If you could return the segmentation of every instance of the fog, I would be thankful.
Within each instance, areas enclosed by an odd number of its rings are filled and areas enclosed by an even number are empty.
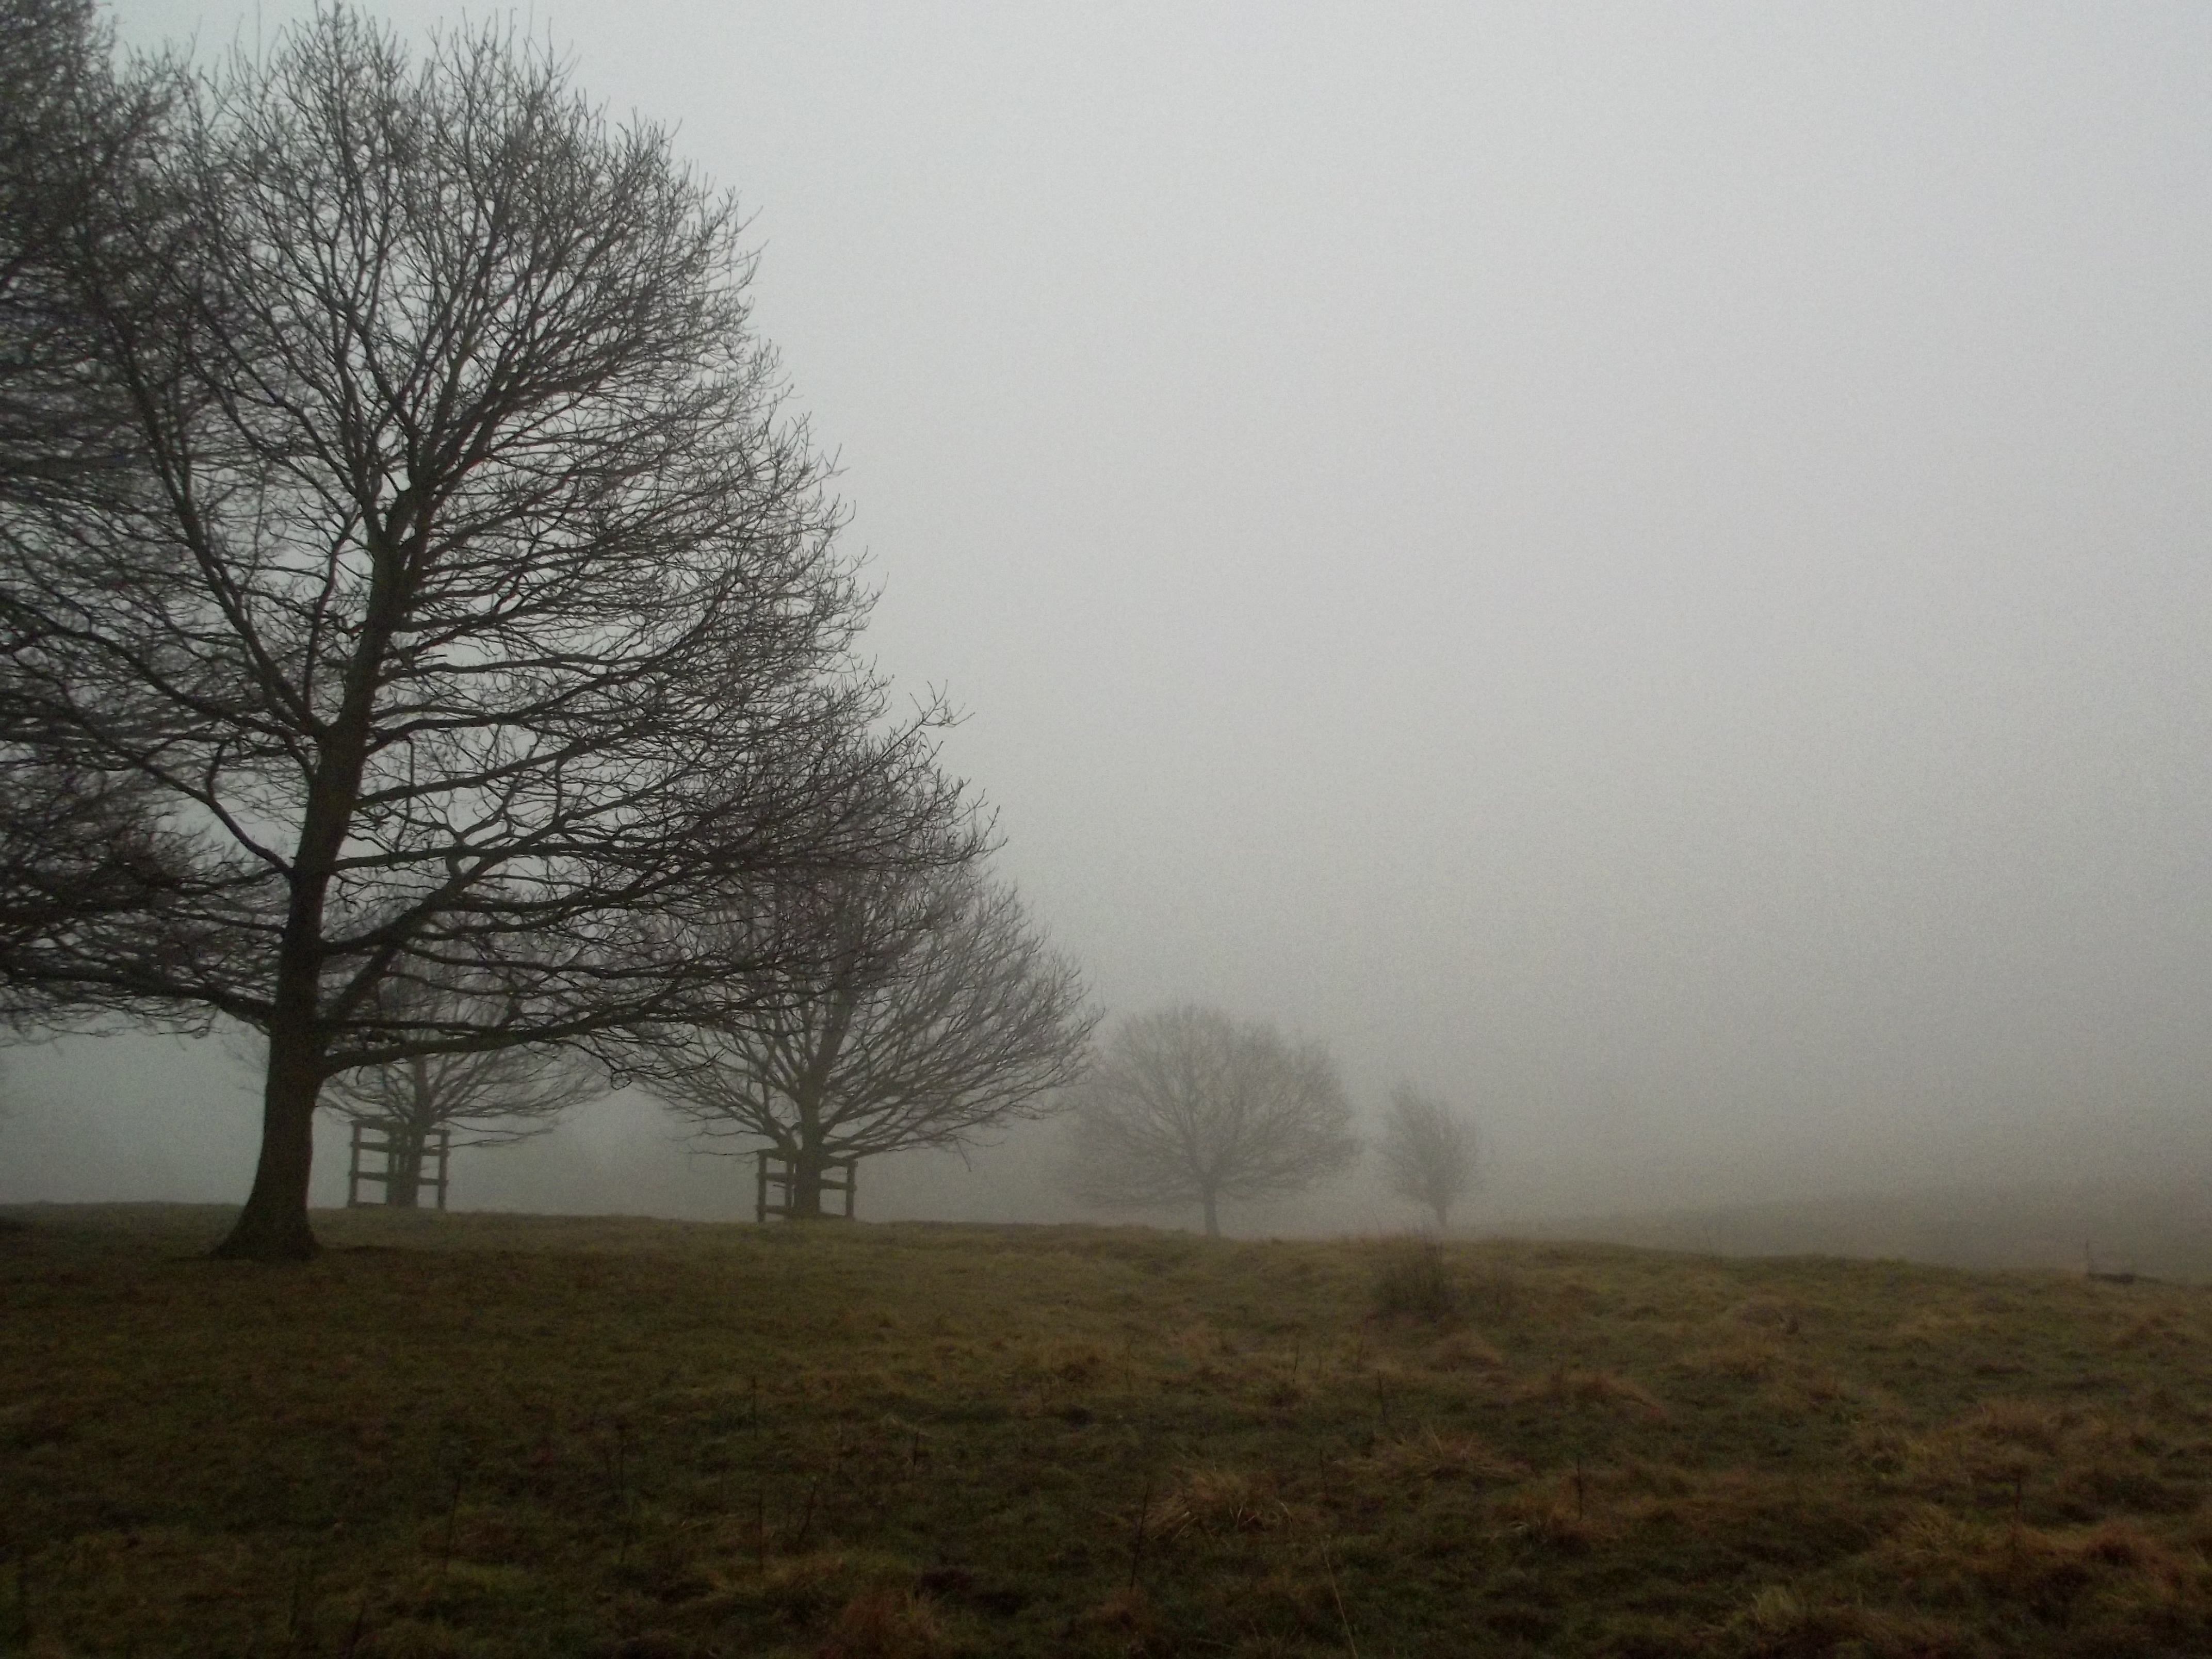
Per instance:
[[[679,147],[753,212],[758,321],[827,447],[882,594],[868,645],[901,684],[945,686],[969,714],[945,752],[998,807],[1006,868],[1112,1011],[1195,998],[1327,1041],[1366,1106],[1402,1076],[1467,1105],[1494,1154],[1477,1222],[1979,1184],[2188,1182],[2212,1158],[2212,14],[2195,5],[1184,7],[547,5],[524,22],[569,52],[594,95],[680,127]],[[10,1054],[0,1200],[242,1196],[254,1147],[252,1085],[217,1043],[112,1034]],[[750,1206],[750,1170],[691,1152],[650,1103],[624,1096],[546,1140],[456,1162],[456,1204],[726,1216]],[[1009,1219],[1060,1215],[1048,1127],[973,1158],[901,1158],[862,1169],[863,1213]],[[253,42],[305,8],[126,0],[114,13],[129,41]],[[1232,1231],[1404,1222],[1366,1175],[1310,1206],[1232,1213]],[[418,37],[453,9],[404,3],[384,9]],[[343,1156],[325,1139],[317,1200],[342,1196]]]

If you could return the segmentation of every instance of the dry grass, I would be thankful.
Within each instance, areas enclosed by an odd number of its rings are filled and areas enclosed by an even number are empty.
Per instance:
[[[1267,1531],[1289,1522],[1291,1514],[1281,1498],[1275,1478],[1269,1472],[1212,1468],[1182,1470],[1174,1487],[1151,1504],[1143,1524],[1152,1536],[1172,1539],[1193,1528],[1206,1534]]]
[[[1410,1481],[1466,1481],[1479,1485],[1510,1485],[1526,1480],[1532,1473],[1527,1466],[1506,1457],[1475,1436],[1462,1433],[1441,1433],[1432,1426],[1425,1426],[1414,1434],[1382,1442],[1359,1461],[1357,1467],[1387,1484],[1401,1486]]]
[[[1506,1370],[1506,1362],[1501,1352],[1490,1341],[1472,1331],[1456,1331],[1443,1338],[1429,1351],[1425,1362],[1428,1368],[1439,1373],[1493,1373]]]
[[[368,1656],[1042,1655],[2068,1655],[2212,1652],[2212,1408],[2205,1403],[2212,1299],[2191,1288],[1808,1261],[1729,1263],[1568,1245],[1222,1244],[1136,1230],[885,1227],[760,1230],[518,1218],[327,1217],[328,1255],[304,1269],[251,1269],[205,1259],[222,1214],[151,1209],[24,1211],[0,1237],[0,1653]],[[1384,1289],[1398,1271],[1449,1297]]]
[[[1460,1313],[1462,1297],[1441,1243],[1431,1237],[1414,1236],[1389,1241],[1377,1247],[1372,1284],[1373,1310],[1380,1318],[1437,1325],[1451,1322]]]
[[[1592,1407],[1656,1423],[1666,1421],[1668,1414],[1665,1405],[1643,1384],[1608,1370],[1586,1370],[1556,1367],[1522,1385],[1517,1397],[1567,1407]]]
[[[940,1659],[957,1651],[927,1599],[906,1589],[884,1587],[864,1592],[845,1605],[831,1623],[826,1640],[819,1650],[820,1659]]]

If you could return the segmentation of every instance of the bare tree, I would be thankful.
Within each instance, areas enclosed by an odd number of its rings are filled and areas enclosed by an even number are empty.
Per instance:
[[[1086,1008],[1080,973],[1029,921],[1015,891],[964,870],[939,875],[848,876],[787,896],[767,926],[820,940],[825,958],[754,985],[735,1017],[667,1034],[652,1048],[649,1086],[708,1136],[762,1139],[793,1160],[793,1214],[818,1217],[827,1164],[919,1147],[961,1147],[988,1130],[1048,1111],[1053,1094],[1079,1077],[1096,1015]]]
[[[605,1081],[571,1054],[537,1048],[507,1048],[415,1055],[335,1075],[325,1089],[325,1109],[350,1124],[380,1132],[390,1148],[386,1201],[394,1207],[417,1207],[422,1166],[434,1138],[445,1133],[455,1147],[501,1147],[550,1132],[568,1110],[606,1092]]]
[[[419,62],[357,14],[333,8],[190,92],[160,152],[132,262],[82,261],[70,297],[94,325],[102,372],[125,388],[151,491],[95,504],[14,550],[0,580],[8,729],[37,764],[140,793],[130,822],[161,848],[161,899],[26,940],[4,964],[16,991],[58,1009],[114,1009],[195,1030],[222,1014],[266,1036],[262,1146],[252,1193],[222,1253],[284,1260],[313,1252],[306,1206],[314,1111],[328,1079],[411,1058],[592,1039],[715,1006],[803,942],[715,928],[733,896],[860,867],[959,864],[982,838],[933,762],[934,706],[887,726],[884,689],[850,650],[868,602],[834,542],[841,517],[803,427],[783,416],[775,356],[750,330],[736,211],[673,160],[659,129],[611,126],[570,88],[562,65],[496,27],[444,37]],[[114,270],[157,272],[153,306]]]
[[[1479,1188],[1481,1175],[1480,1140],[1475,1127],[1439,1097],[1422,1091],[1407,1082],[1393,1088],[1376,1149],[1392,1193],[1432,1210],[1439,1233],[1446,1228],[1451,1207]]]
[[[1267,1022],[1243,1022],[1212,1009],[1185,1006],[1125,1019],[1076,1097],[1070,1188],[1085,1200],[1110,1208],[1155,1208],[1199,1204],[1208,1236],[1219,1236],[1218,1203],[1295,1193],[1351,1166],[1359,1147],[1350,1130],[1352,1110],[1335,1066],[1322,1044],[1291,1041]]]

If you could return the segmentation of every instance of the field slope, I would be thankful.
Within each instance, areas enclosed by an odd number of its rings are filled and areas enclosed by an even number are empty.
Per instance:
[[[52,1655],[755,1655],[2174,1654],[2212,1652],[2212,1294],[2190,1288],[1820,1260],[1742,1261],[1558,1243],[1228,1243],[1136,1230],[830,1225],[793,1230],[488,1217],[325,1216],[322,1260],[278,1270],[206,1260],[219,1211],[37,1207],[0,1217],[0,1651]]]

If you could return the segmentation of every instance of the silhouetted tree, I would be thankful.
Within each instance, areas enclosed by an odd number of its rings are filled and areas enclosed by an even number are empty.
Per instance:
[[[1186,1006],[1123,1020],[1075,1097],[1073,1150],[1067,1184],[1084,1200],[1110,1208],[1156,1208],[1198,1203],[1209,1236],[1219,1236],[1218,1203],[1297,1193],[1352,1165],[1359,1145],[1350,1131],[1351,1109],[1334,1064],[1319,1043],[1292,1042],[1267,1023],[1238,1021],[1212,1009]]]
[[[1081,976],[1073,963],[1050,951],[1012,890],[963,870],[940,874],[843,877],[788,895],[768,915],[731,925],[809,936],[823,946],[822,958],[755,981],[733,1017],[667,1034],[651,1050],[649,1086],[705,1134],[762,1139],[792,1159],[793,1215],[817,1217],[828,1163],[919,1147],[960,1147],[986,1131],[1049,1110],[1052,1094],[1079,1077],[1096,1015],[1086,1009]]]
[[[396,1207],[417,1207],[422,1168],[432,1140],[445,1133],[454,1148],[505,1146],[550,1131],[567,1111],[607,1091],[605,1080],[572,1054],[540,1048],[511,1048],[408,1055],[401,1059],[335,1075],[325,1085],[324,1109],[346,1122],[378,1131],[390,1146],[386,1202]],[[444,1012],[456,1027],[467,1030],[496,1023],[501,1010],[453,1006]],[[426,1008],[412,1012],[421,1019],[437,1012]]]
[[[1392,1090],[1376,1150],[1393,1194],[1431,1209],[1439,1231],[1445,1230],[1451,1207],[1479,1188],[1481,1174],[1479,1137],[1475,1127],[1442,1099],[1402,1082]]]
[[[736,895],[853,868],[960,863],[981,838],[933,762],[934,707],[887,726],[884,690],[849,649],[866,611],[805,428],[781,415],[776,362],[750,328],[735,210],[675,161],[659,129],[608,126],[550,58],[496,27],[447,35],[418,61],[356,13],[333,8],[189,93],[156,155],[130,259],[82,261],[68,295],[92,326],[100,374],[124,387],[151,490],[74,514],[67,535],[27,538],[0,574],[9,735],[36,763],[132,790],[133,822],[161,847],[161,898],[23,945],[5,965],[15,988],[55,1008],[125,1010],[193,1030],[223,1014],[266,1036],[261,1152],[251,1194],[222,1253],[281,1260],[313,1252],[306,1206],[315,1109],[328,1079],[418,1057],[580,1041],[712,1007],[806,942],[712,927]],[[458,1006],[492,1011],[478,1022],[422,1013]]]

